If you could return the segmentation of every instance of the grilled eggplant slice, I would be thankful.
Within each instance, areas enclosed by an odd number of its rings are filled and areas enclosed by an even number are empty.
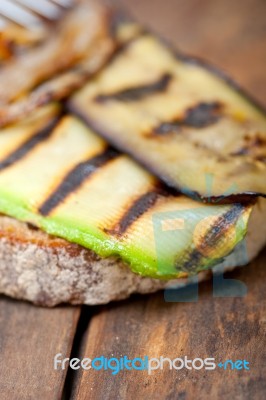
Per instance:
[[[253,208],[252,204],[215,205],[199,203],[181,194],[173,193],[126,155],[121,154],[109,147],[107,143],[72,115],[60,115],[60,109],[55,104],[43,108],[29,118],[15,125],[10,126],[0,131],[0,212],[32,224],[49,233],[79,244],[94,251],[102,257],[116,256],[126,261],[134,272],[142,275],[164,279],[183,277],[211,267],[225,258],[244,239],[250,214]]]
[[[104,137],[119,149],[127,152],[169,185],[197,199],[212,199],[226,202],[255,195],[266,196],[266,118],[265,113],[227,80],[215,73],[208,67],[180,54],[175,54],[157,38],[148,33],[135,39],[118,54],[107,67],[74,96],[69,103],[70,109],[82,117],[88,125]],[[211,193],[206,181],[206,176],[212,180]]]

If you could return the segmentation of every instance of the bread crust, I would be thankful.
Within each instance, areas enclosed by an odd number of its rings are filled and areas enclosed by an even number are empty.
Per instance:
[[[60,303],[83,304],[91,305],[108,303],[113,300],[120,300],[128,297],[133,293],[148,293],[156,291],[165,287],[168,283],[153,279],[142,277],[133,273],[122,261],[115,258],[101,258],[92,251],[75,244],[70,243],[62,239],[53,237],[25,223],[20,222],[8,217],[0,216],[0,292],[9,296],[30,301],[38,305],[51,307]]]
[[[19,299],[27,300],[41,306],[51,307],[61,303],[96,305],[127,298],[134,293],[151,293],[169,287],[179,287],[187,284],[187,279],[164,281],[143,277],[134,273],[130,269],[122,260],[113,257],[102,258],[92,251],[83,247],[49,235],[30,225],[5,216],[0,216],[0,293]],[[265,245],[266,235],[266,225],[260,225],[266,213],[266,199],[260,199],[254,209],[251,217],[246,239],[246,245],[249,260],[253,259]],[[239,260],[242,252],[241,248],[228,256],[226,265],[223,270],[230,270],[240,264]],[[199,282],[211,276],[211,271],[203,271],[196,276]],[[259,225],[263,229],[258,229]]]

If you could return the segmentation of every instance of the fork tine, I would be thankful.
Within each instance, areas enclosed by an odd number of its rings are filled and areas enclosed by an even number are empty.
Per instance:
[[[48,0],[15,0],[16,3],[20,4],[30,10],[37,13],[42,16],[48,19],[52,20],[57,19],[60,17],[62,9],[57,5]]]
[[[42,30],[44,26],[43,18],[50,20],[54,20],[59,19],[63,11],[75,5],[76,0],[0,0],[0,32],[11,21],[25,28],[29,29],[34,28],[38,28]]]
[[[10,20],[26,28],[39,27],[43,24],[42,23],[41,19],[27,10],[16,4],[12,1],[8,0],[1,0],[0,3],[0,16],[4,17],[8,20]]]
[[[65,8],[67,8],[72,7],[75,3],[76,0],[50,0],[54,2],[52,3],[55,3]]]

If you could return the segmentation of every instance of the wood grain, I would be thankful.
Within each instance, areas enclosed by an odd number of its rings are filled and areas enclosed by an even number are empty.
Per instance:
[[[62,353],[65,357],[69,357],[71,350],[80,310],[73,307],[59,307],[55,309],[48,309],[40,308],[24,303],[1,297],[0,300],[0,355],[1,359],[0,366],[0,396],[1,400],[33,400],[39,399],[46,400],[61,399],[65,376],[67,371],[55,371],[53,365],[54,356],[58,353]]]
[[[146,371],[123,371],[114,376],[109,371],[79,370],[76,374],[76,380],[72,398],[77,400],[100,399],[118,400],[135,399],[178,399],[182,400],[205,399],[249,399],[264,400],[266,391],[266,370],[265,357],[266,335],[265,270],[266,250],[259,258],[250,265],[230,273],[227,277],[241,280],[247,285],[248,293],[245,298],[214,298],[212,294],[212,283],[207,282],[200,285],[199,301],[194,303],[165,303],[162,292],[148,298],[135,297],[130,300],[101,308],[92,320],[84,336],[79,358],[88,357],[92,359],[103,355],[107,357],[120,357],[126,354],[129,358],[149,356],[150,358],[163,356],[173,358],[187,356],[191,358],[213,357],[218,361],[245,359],[250,362],[250,371],[224,370],[216,369],[212,371],[199,370],[195,371],[157,370],[150,377]]]

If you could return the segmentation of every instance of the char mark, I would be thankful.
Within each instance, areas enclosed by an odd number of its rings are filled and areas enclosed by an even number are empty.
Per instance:
[[[148,192],[142,195],[132,204],[113,229],[109,230],[108,232],[119,236],[125,233],[135,221],[141,217],[145,213],[156,203],[160,196],[164,195],[164,191],[157,187],[153,190]]]
[[[42,142],[46,141],[51,136],[54,129],[58,122],[58,118],[54,118],[48,125],[26,141],[19,147],[9,155],[3,160],[0,163],[0,171],[1,171],[13,165],[22,159],[33,150],[36,146]]]
[[[176,263],[175,267],[178,272],[186,272],[191,274],[197,272],[197,268],[200,264],[203,257],[203,255],[196,249],[194,249],[190,254],[188,259],[180,265],[181,264]]]
[[[230,227],[236,223],[243,210],[243,206],[241,204],[237,204],[227,212],[218,218],[215,225],[210,227],[206,234],[202,239],[201,243],[198,244],[196,248],[192,251],[188,259],[183,263],[182,268],[180,265],[176,265],[176,268],[182,270],[183,272],[196,273],[197,269],[201,262],[204,257],[204,254],[208,248],[214,248],[218,246],[221,239],[226,233],[230,228]]]
[[[46,216],[50,214],[54,208],[55,208],[62,202],[72,193],[78,189],[85,180],[89,177],[98,169],[110,161],[119,156],[118,152],[114,150],[109,148],[102,153],[79,164],[72,169],[66,176],[56,189],[51,195],[42,205],[38,210],[41,215]]]
[[[254,151],[261,149],[266,147],[266,139],[258,134],[254,136],[253,137],[248,135],[244,136],[245,142],[244,146],[235,151],[230,154],[232,156],[239,156],[250,155],[254,154],[256,160],[256,154],[255,156]],[[257,156],[258,157],[260,157],[260,155]]]
[[[208,231],[206,235],[203,239],[202,243],[200,247],[204,248],[209,247],[215,247],[221,238],[230,227],[235,224],[241,213],[242,213],[243,209],[242,205],[238,204],[233,207],[227,212],[218,219],[216,225],[211,227]]]
[[[98,95],[95,99],[98,103],[103,103],[112,100],[127,102],[137,101],[156,93],[160,93],[164,92],[167,88],[169,83],[172,78],[172,75],[168,73],[164,73],[157,81],[150,84],[124,89],[120,91],[109,94],[102,94]]]
[[[155,128],[154,132],[157,134],[166,134],[172,132],[178,132],[182,127],[203,128],[214,124],[218,121],[220,117],[219,113],[222,107],[221,103],[217,102],[205,103],[204,102],[188,109],[185,114],[183,118],[177,119],[170,122],[165,122]]]

